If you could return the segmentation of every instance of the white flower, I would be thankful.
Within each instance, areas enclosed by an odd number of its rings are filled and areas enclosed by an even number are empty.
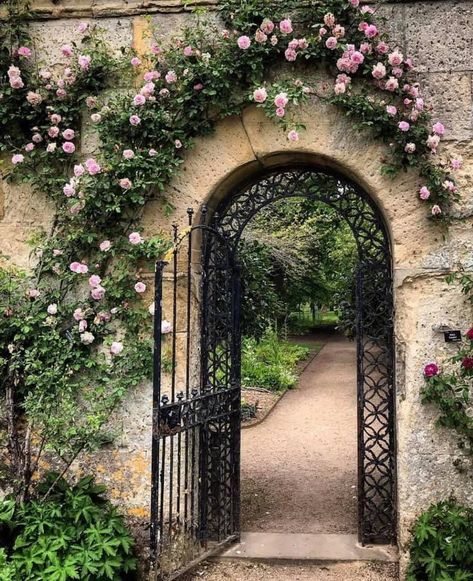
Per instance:
[[[117,355],[123,351],[123,344],[120,342],[113,342],[110,347],[110,353],[113,355]]]
[[[161,324],[161,333],[163,334],[167,334],[171,332],[172,332],[172,326],[170,322],[166,320],[163,320]]]
[[[86,345],[92,344],[95,339],[94,335],[91,333],[87,331],[80,335],[81,342]]]
[[[47,308],[47,311],[49,315],[53,315],[57,314],[58,310],[58,308],[57,304],[53,303],[54,304],[50,304]]]

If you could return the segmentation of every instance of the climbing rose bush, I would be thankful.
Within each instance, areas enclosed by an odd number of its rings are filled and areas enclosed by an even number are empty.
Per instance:
[[[353,119],[355,126],[386,142],[388,154],[380,170],[390,174],[414,165],[425,183],[414,193],[436,221],[446,220],[449,204],[459,196],[452,172],[460,168],[459,159],[452,159],[449,169],[436,161],[445,129],[440,119],[432,119],[413,71],[414,62],[387,38],[372,6],[361,5],[356,1],[333,0],[301,9],[295,1],[269,8],[261,2],[225,0],[220,6],[225,28],[218,28],[201,18],[166,45],[151,37],[148,52],[138,55],[130,49],[116,52],[103,40],[99,26],[79,23],[80,41],[58,47],[65,62],[61,69],[49,69],[38,61],[27,28],[28,3],[22,1],[8,4],[10,19],[0,32],[0,76],[6,79],[0,97],[0,151],[7,152],[12,162],[3,173],[13,180],[26,182],[50,199],[56,209],[50,230],[38,233],[32,241],[34,261],[32,272],[24,273],[6,263],[0,274],[2,356],[0,362],[4,389],[16,420],[23,416],[35,425],[40,453],[47,449],[69,464],[83,451],[98,446],[104,439],[106,422],[126,391],[146,377],[151,370],[151,323],[153,311],[144,274],[170,245],[161,235],[151,237],[141,231],[141,217],[148,201],[160,199],[165,212],[173,210],[166,188],[197,137],[210,133],[217,120],[240,112],[251,103],[263,109],[296,145],[303,137],[304,126],[297,119],[298,107],[312,98],[333,103]],[[8,435],[12,450],[15,439],[26,438],[17,455],[6,464],[21,495],[27,494],[33,471],[41,464],[31,456],[31,430],[21,434],[12,428]],[[299,78],[299,62],[322,66],[334,77],[331,86],[313,87]],[[93,157],[80,150],[84,117],[101,143]],[[268,82],[267,70],[281,61],[294,68],[288,79]],[[118,94],[105,96],[104,90],[115,85],[124,88]],[[170,323],[162,321],[162,333],[170,332]]]

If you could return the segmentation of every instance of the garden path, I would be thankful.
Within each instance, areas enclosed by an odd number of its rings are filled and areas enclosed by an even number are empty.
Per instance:
[[[356,346],[340,334],[326,331],[296,339],[300,342],[324,342],[324,347],[303,372],[296,388],[287,392],[269,416],[260,424],[242,431],[242,530],[255,532],[322,533],[357,533],[356,485],[357,480],[356,373]]]

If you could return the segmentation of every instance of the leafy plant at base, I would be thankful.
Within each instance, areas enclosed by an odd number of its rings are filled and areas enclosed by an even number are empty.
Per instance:
[[[70,487],[64,479],[58,479],[59,474],[51,473],[36,488],[37,497],[25,503],[16,503],[12,500],[4,500],[0,505],[0,529],[2,533],[0,543],[4,548],[0,555],[0,579],[16,581],[65,581],[75,579],[86,581],[101,581],[125,579],[136,567],[136,561],[132,553],[134,541],[126,529],[122,518],[104,497],[105,487],[94,484],[93,477],[84,477],[74,486]]]
[[[283,391],[294,386],[297,382],[296,363],[308,356],[309,347],[281,341],[275,331],[268,330],[259,342],[252,338],[245,337],[242,342],[242,359],[241,370],[242,386],[247,387],[257,387],[264,388],[274,391]]]
[[[410,562],[407,577],[407,581],[473,581],[473,510],[458,504],[453,500],[448,500],[432,506],[418,518],[413,529],[413,536],[410,548]]]

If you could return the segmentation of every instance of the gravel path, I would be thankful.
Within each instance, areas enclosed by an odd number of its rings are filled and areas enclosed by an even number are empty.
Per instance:
[[[220,562],[216,563],[205,563],[195,569],[194,572],[185,577],[182,581],[196,581],[200,579],[207,581],[315,581],[393,581],[398,579],[397,572],[397,565],[393,564],[369,563],[343,563],[328,565],[279,565],[245,562]]]
[[[297,388],[286,393],[269,416],[261,424],[242,431],[242,531],[325,533],[357,533],[356,485],[357,479],[356,402],[356,349],[354,343],[337,334],[316,334],[303,339],[326,343],[322,350],[308,366],[302,374]]]

